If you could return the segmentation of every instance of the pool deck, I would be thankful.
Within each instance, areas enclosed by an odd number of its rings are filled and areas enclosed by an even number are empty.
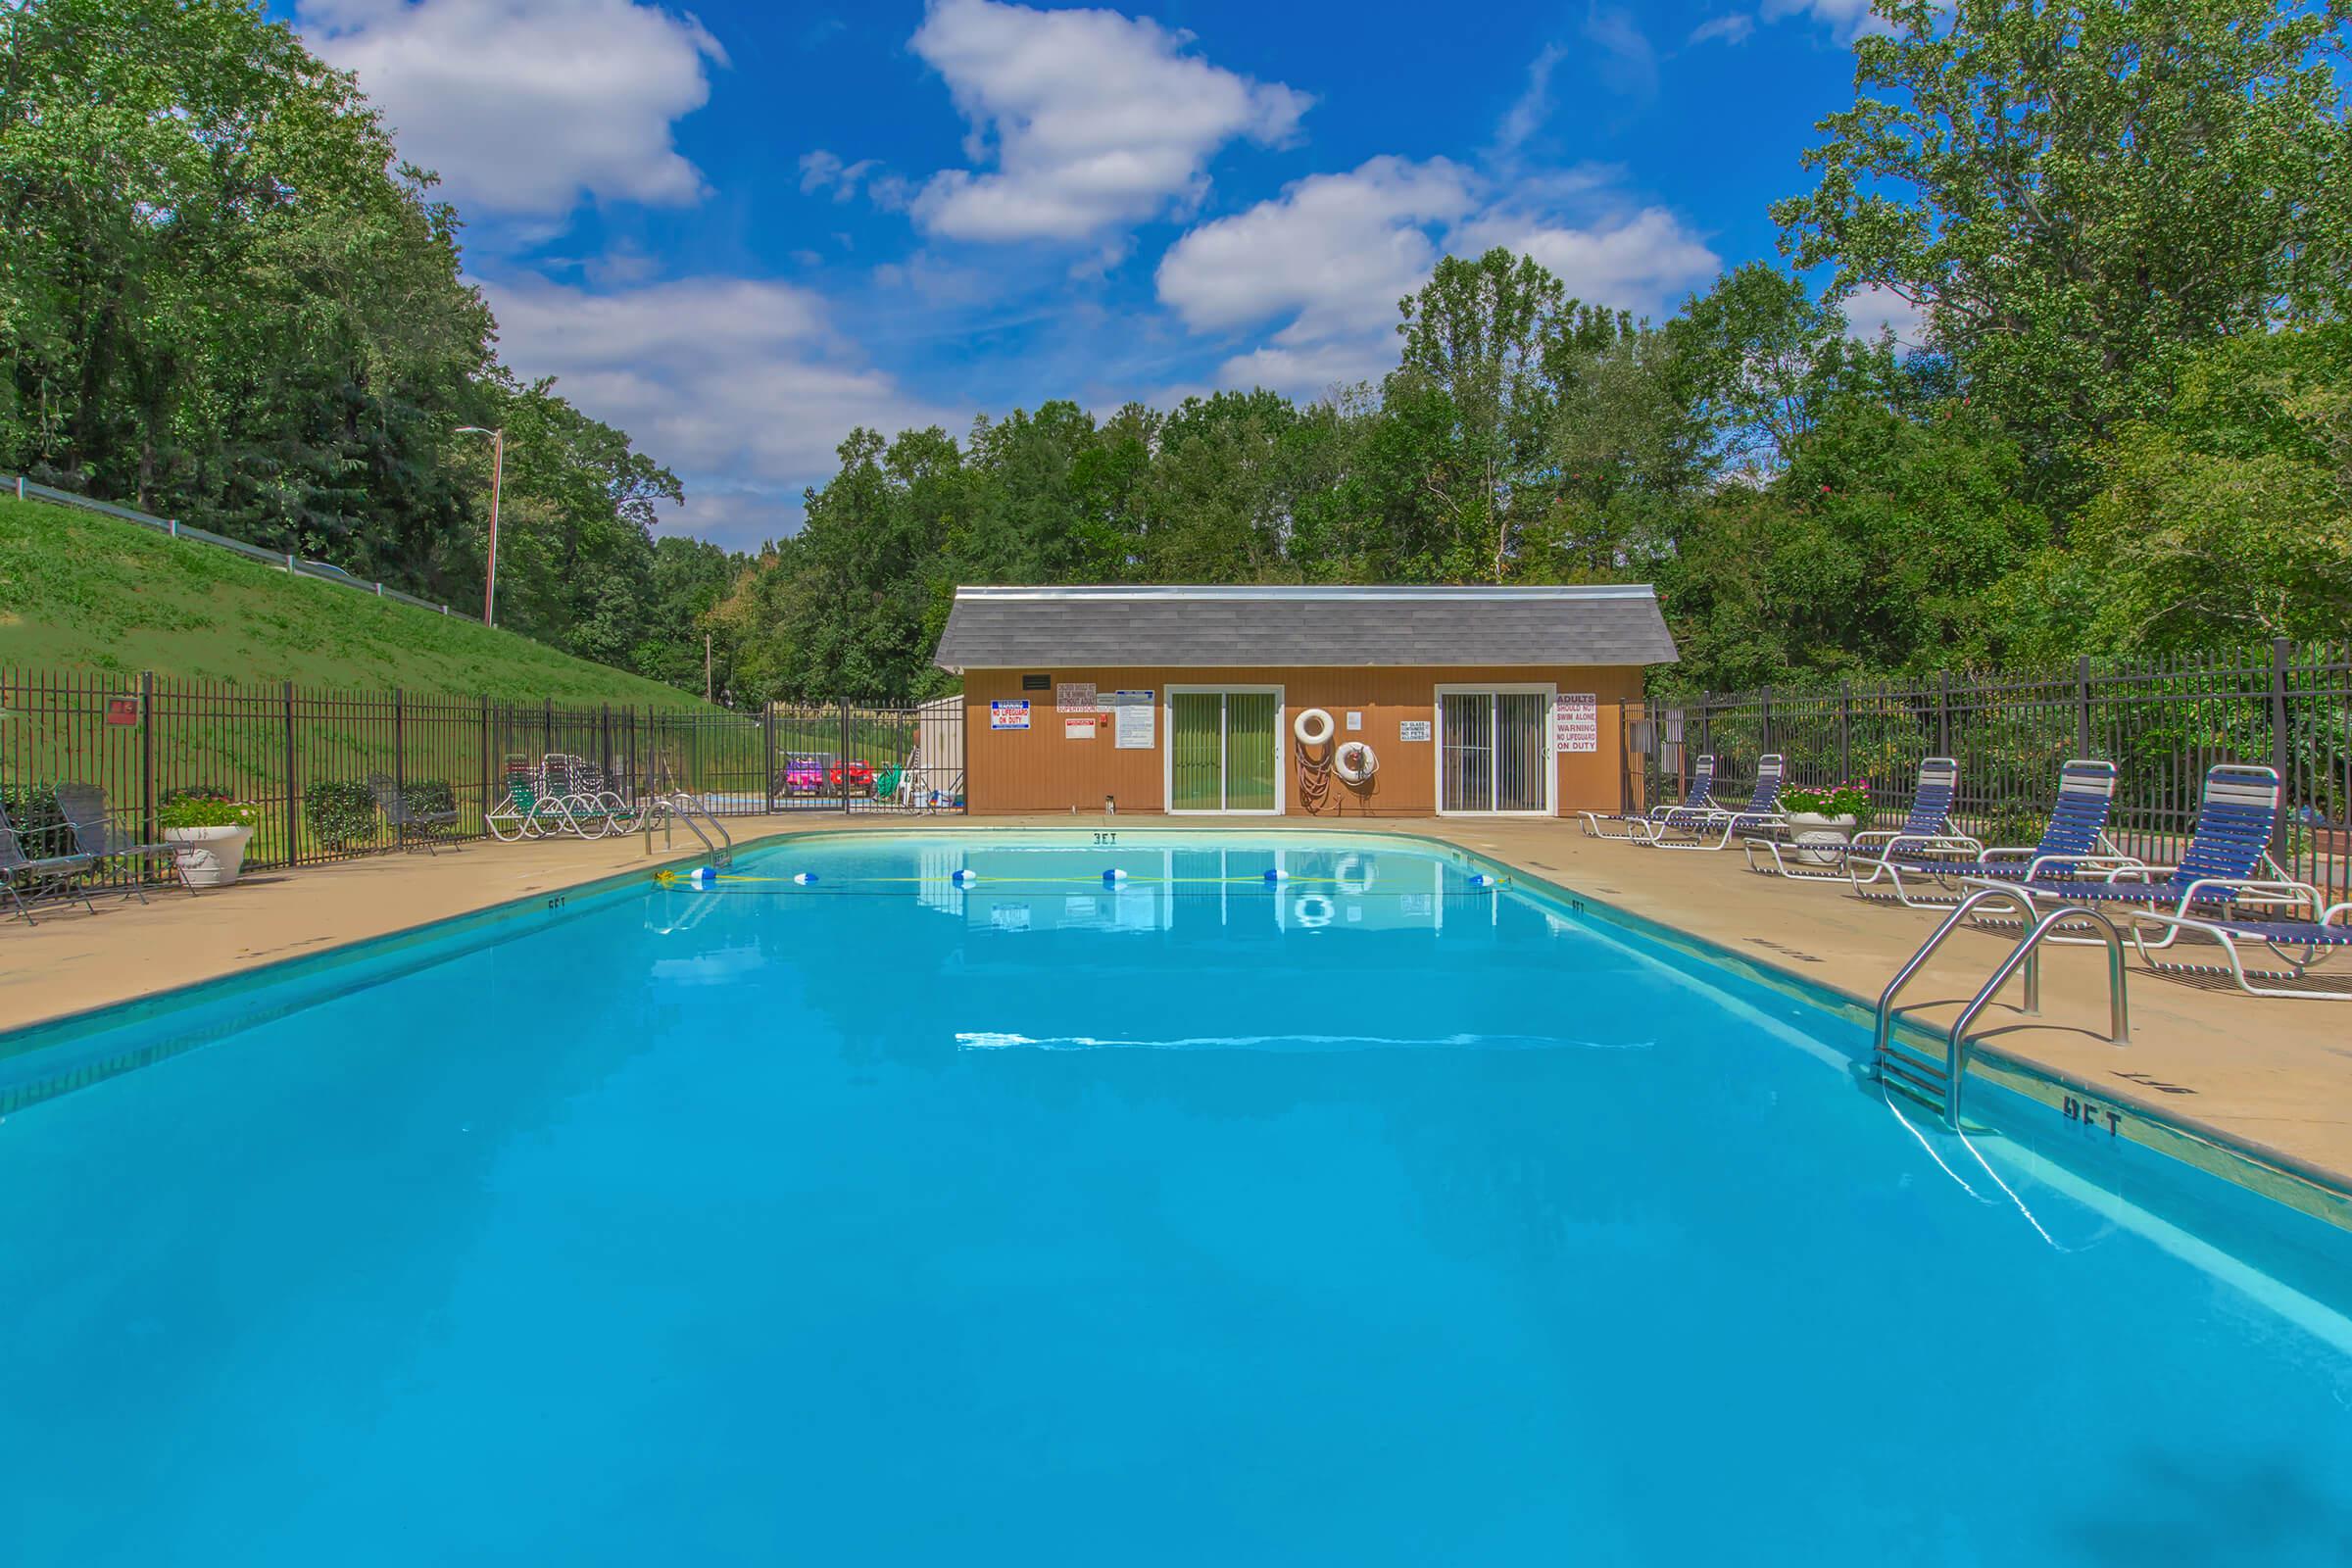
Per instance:
[[[320,867],[256,874],[225,890],[155,892],[146,906],[102,896],[96,915],[51,904],[33,929],[12,919],[0,933],[0,1030],[13,1028],[695,856],[699,847],[682,831],[666,848],[656,834],[651,858],[641,838],[471,845],[434,855],[383,855]],[[2249,999],[2221,984],[2151,974],[2133,960],[2130,978],[2133,1038],[2129,1048],[2106,1044],[2105,951],[2064,946],[2046,950],[2042,1016],[2029,1021],[2009,1007],[1988,1012],[1984,1048],[2113,1105],[2192,1128],[2352,1189],[2352,1004]],[[1861,902],[1827,885],[1795,885],[1748,872],[1738,852],[1669,854],[1585,838],[1570,820],[1458,818],[1223,823],[1152,817],[919,818],[793,814],[727,820],[738,843],[790,832],[879,831],[961,832],[1003,827],[1177,832],[1367,830],[1433,839],[1481,853],[1570,891],[1737,953],[1753,968],[1823,986],[1868,1004],[1936,921],[1934,913]],[[1916,980],[1908,999],[1939,1001],[1915,1014],[1924,1022],[1947,1021],[2012,944],[1999,934],[1962,931]]]

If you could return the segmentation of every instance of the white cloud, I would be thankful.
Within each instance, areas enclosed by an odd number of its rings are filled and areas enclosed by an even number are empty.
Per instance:
[[[835,202],[845,202],[854,197],[861,181],[873,174],[878,166],[877,160],[865,159],[847,164],[837,155],[821,148],[802,155],[799,161],[801,191],[806,194],[831,189]]]
[[[1592,179],[1572,173],[1550,180],[1512,183],[1509,201],[1497,201],[1479,174],[1442,159],[1421,163],[1382,156],[1349,172],[1309,176],[1251,209],[1188,231],[1167,253],[1156,275],[1160,300],[1194,332],[1226,332],[1282,321],[1269,340],[1223,363],[1218,383],[1314,394],[1337,384],[1377,376],[1395,364],[1397,302],[1423,284],[1441,254],[1473,255],[1499,244],[1536,257],[1584,302],[1652,313],[1682,289],[1715,274],[1720,259],[1668,212],[1655,207],[1580,224],[1521,204],[1537,192],[1583,200],[1595,195]]]
[[[1419,284],[1438,255],[1429,229],[1460,220],[1476,205],[1469,172],[1441,158],[1422,163],[1381,156],[1347,173],[1313,175],[1286,187],[1280,196],[1191,230],[1170,247],[1157,270],[1158,295],[1193,330],[1220,330],[1253,324],[1284,315],[1294,318],[1277,339],[1294,345],[1393,322],[1396,300]]]
[[[1214,152],[1238,137],[1275,143],[1292,134],[1311,99],[1280,83],[1258,83],[1187,53],[1192,35],[1103,10],[1040,11],[991,0],[935,0],[909,46],[942,74],[967,122],[966,157],[979,165],[994,151],[995,171],[949,170],[935,174],[912,198],[914,218],[931,232],[967,240],[1081,239],[1198,201]]]
[[[1548,43],[1530,64],[1526,87],[1502,120],[1496,134],[1496,151],[1506,156],[1516,151],[1540,128],[1551,112],[1550,77],[1566,52],[1558,45]]]
[[[448,191],[463,202],[503,213],[545,217],[566,213],[584,196],[663,205],[690,205],[704,194],[702,175],[673,146],[671,122],[702,106],[709,96],[708,67],[726,62],[718,42],[693,18],[631,0],[303,0],[298,19],[308,43],[327,61],[352,72],[394,128],[403,157],[441,173]]]
[[[1713,41],[1720,41],[1729,45],[1738,45],[1746,41],[1753,33],[1756,25],[1755,19],[1747,14],[1735,12],[1703,22],[1689,34],[1687,43],[1693,45]]]
[[[1628,96],[1644,99],[1654,97],[1658,87],[1658,69],[1654,51],[1631,12],[1594,5],[1589,10],[1583,30],[1586,41],[1593,46],[1600,74],[1612,90]]]
[[[1762,21],[1771,22],[1793,16],[1807,16],[1831,27],[1838,37],[1848,41],[1866,32],[1885,32],[1889,30],[1887,24],[1874,13],[1872,0],[1762,0],[1760,11]]]
[[[690,498],[687,524],[698,532],[734,517],[743,533],[724,541],[742,547],[785,528],[764,518],[765,496],[797,518],[799,487],[830,474],[836,444],[857,424],[889,431],[936,423],[958,429],[969,414],[931,406],[904,392],[890,376],[862,363],[830,326],[826,302],[811,290],[773,280],[705,277],[598,294],[534,278],[483,281],[499,322],[502,360],[521,377],[556,375],[559,393],[593,416],[627,431],[637,446],[686,478]]]
[[[1928,324],[1926,309],[1907,300],[1882,284],[1864,284],[1846,297],[1841,306],[1851,336],[1866,341],[1876,341],[1883,330],[1891,329],[1898,344],[1916,349],[1926,344]]]
[[[1721,266],[1720,258],[1667,210],[1653,206],[1622,218],[1580,227],[1503,209],[1484,214],[1457,232],[1452,250],[1478,254],[1498,245],[1532,257],[1560,278],[1568,293],[1583,303],[1653,314],[1688,286],[1715,276]]]

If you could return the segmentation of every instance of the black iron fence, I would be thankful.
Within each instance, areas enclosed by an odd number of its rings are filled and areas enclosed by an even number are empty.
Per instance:
[[[2170,864],[2193,827],[2204,771],[2221,760],[2262,763],[2279,771],[2287,804],[2272,851],[2294,874],[2338,898],[2352,897],[2352,647],[2280,642],[2258,655],[2121,662],[2080,661],[2069,670],[2040,675],[1940,676],[1919,682],[1721,694],[1625,705],[1627,804],[1646,807],[1677,799],[1697,754],[1718,757],[1718,796],[1744,798],[1757,757],[1775,751],[1787,758],[1790,781],[1812,785],[1865,780],[1876,811],[1897,814],[1907,808],[1921,759],[1951,755],[1960,765],[1959,815],[1986,843],[2031,844],[2039,833],[2064,760],[2080,756],[2113,760],[2120,767],[2113,835],[2124,851]]]
[[[575,706],[407,693],[352,693],[92,671],[0,670],[0,794],[31,856],[69,852],[72,835],[54,807],[56,786],[78,782],[103,788],[116,831],[152,843],[165,808],[182,795],[207,795],[251,805],[257,817],[245,863],[257,868],[317,864],[395,848],[399,837],[378,811],[368,780],[379,773],[417,810],[456,809],[455,838],[485,837],[485,814],[508,795],[510,770],[560,753],[598,767],[623,797],[690,789],[716,814],[740,816],[781,811],[961,811],[964,795],[961,698],[916,703],[848,700],[739,712],[615,705]]]

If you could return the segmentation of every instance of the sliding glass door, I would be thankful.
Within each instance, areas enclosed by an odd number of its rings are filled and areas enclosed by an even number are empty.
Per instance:
[[[1445,813],[1548,814],[1551,809],[1552,756],[1550,742],[1552,692],[1548,686],[1482,689],[1439,689],[1437,702],[1440,745],[1439,808]]]
[[[1277,813],[1282,808],[1280,777],[1282,693],[1278,687],[1218,689],[1171,689],[1168,698],[1168,808],[1173,812]]]

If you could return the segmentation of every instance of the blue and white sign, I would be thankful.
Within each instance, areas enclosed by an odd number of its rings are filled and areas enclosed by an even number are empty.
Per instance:
[[[997,700],[990,703],[991,730],[1028,730],[1031,726],[1031,703],[1027,700],[1003,701]]]

